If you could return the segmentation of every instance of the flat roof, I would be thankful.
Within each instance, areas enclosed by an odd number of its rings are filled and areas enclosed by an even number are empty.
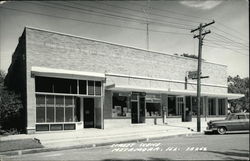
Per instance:
[[[25,29],[28,28],[28,29],[32,29],[41,31],[53,33],[61,35],[73,37],[77,38],[82,39],[93,41],[94,41],[107,44],[129,48],[136,50],[140,50],[142,51],[149,52],[157,54],[166,55],[180,58],[182,59],[195,60],[194,58],[184,57],[185,56],[175,55],[173,54],[160,52],[149,50],[144,49],[130,46],[123,45],[121,44],[113,43],[105,41],[102,41],[94,39],[74,35],[65,33],[55,31],[44,29],[28,26],[26,26]],[[205,59],[204,63],[214,64],[216,65],[223,66],[227,67],[227,65],[221,64],[216,63],[207,61]]]

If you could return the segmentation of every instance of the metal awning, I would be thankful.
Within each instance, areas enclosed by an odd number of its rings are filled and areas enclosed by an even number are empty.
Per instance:
[[[105,78],[105,74],[103,73],[88,72],[80,71],[70,70],[60,69],[52,68],[42,67],[32,66],[31,69],[31,73],[36,76],[54,77],[61,78],[78,79],[82,79],[99,80],[104,80]]]
[[[196,96],[197,94],[197,92],[196,91],[184,90],[175,90],[168,88],[170,89],[154,88],[147,88],[143,87],[129,86],[118,85],[112,84],[113,85],[108,85],[106,86],[106,90],[119,91],[125,91],[129,92],[134,91],[150,93],[162,93],[174,95],[185,96]],[[201,96],[216,97],[220,98],[237,99],[243,97],[245,96],[242,94],[224,93],[215,93],[205,92],[201,92]]]

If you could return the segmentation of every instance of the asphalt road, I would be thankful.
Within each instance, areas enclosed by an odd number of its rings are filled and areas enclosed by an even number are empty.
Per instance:
[[[178,159],[183,160],[249,160],[249,133],[235,133],[237,134],[217,135],[199,135],[178,137],[151,141],[138,143],[120,144],[114,144],[109,146],[99,147],[87,149],[75,149],[69,150],[40,153],[31,154],[16,156],[5,158],[3,160],[67,160],[99,160],[103,161],[114,160],[159,160],[157,161],[166,160],[174,160]]]

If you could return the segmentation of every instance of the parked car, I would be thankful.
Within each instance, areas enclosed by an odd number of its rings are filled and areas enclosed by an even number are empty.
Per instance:
[[[210,121],[206,124],[208,125],[206,130],[204,131],[207,132],[218,132],[218,133],[223,135],[224,134],[228,131],[236,131],[249,130],[249,113],[231,113],[223,120],[218,120]]]

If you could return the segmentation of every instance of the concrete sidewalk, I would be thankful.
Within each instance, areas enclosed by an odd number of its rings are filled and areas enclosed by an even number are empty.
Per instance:
[[[132,125],[128,127],[124,127],[109,129],[85,129],[74,131],[46,132],[26,135],[26,134],[6,136],[4,137],[0,137],[0,141],[14,140],[19,139],[34,138],[39,139],[41,143],[45,148],[40,149],[26,150],[21,151],[17,152],[1,153],[3,154],[10,155],[24,153],[40,152],[76,148],[92,147],[104,145],[108,145],[118,143],[145,141],[156,139],[171,137],[181,136],[186,135],[194,135],[201,134],[206,127],[206,122],[202,119],[201,126],[201,132],[196,132],[196,121],[193,120],[192,122],[179,122],[166,124],[156,125],[150,125],[144,124],[136,125]]]

